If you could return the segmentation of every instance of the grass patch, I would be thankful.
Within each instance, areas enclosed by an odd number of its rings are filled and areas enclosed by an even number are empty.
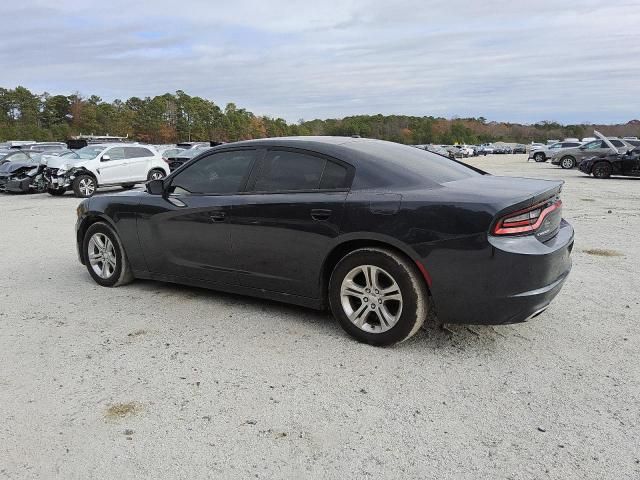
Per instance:
[[[142,410],[141,406],[135,402],[131,402],[127,403],[119,403],[111,405],[107,409],[105,413],[105,417],[109,419],[116,419],[123,418],[134,415],[138,413]]]
[[[584,253],[591,255],[597,256],[610,257],[614,257],[623,256],[623,254],[622,253],[615,250],[605,249],[594,248],[592,249],[588,249],[584,250]]]

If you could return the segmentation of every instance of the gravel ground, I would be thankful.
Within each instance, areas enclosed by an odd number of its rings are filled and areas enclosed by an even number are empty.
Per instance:
[[[640,179],[597,180],[547,164],[526,163],[524,155],[502,155],[468,160],[492,173],[567,180],[564,191],[565,216],[575,227],[574,269],[558,298],[545,313],[528,323],[514,326],[429,328],[402,345],[385,349],[362,345],[350,340],[327,314],[271,302],[148,281],[114,289],[99,288],[76,259],[73,230],[78,200],[69,195],[57,199],[46,195],[0,195],[0,250],[3,254],[0,293],[0,478],[20,479],[155,478],[386,478],[623,479],[640,477],[640,373],[640,247]]]

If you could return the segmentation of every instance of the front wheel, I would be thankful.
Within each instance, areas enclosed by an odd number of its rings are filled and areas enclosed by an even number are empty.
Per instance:
[[[117,235],[107,223],[98,222],[93,224],[88,228],[83,240],[83,247],[84,262],[89,273],[96,283],[103,286],[110,287],[119,286],[131,282],[134,278],[125,252]]]
[[[539,163],[544,162],[545,162],[546,159],[544,154],[542,153],[536,153],[533,158],[534,158],[534,161]]]
[[[595,164],[592,169],[592,173],[595,178],[604,179],[609,178],[612,172],[612,166],[607,162],[600,162]]]
[[[165,172],[159,169],[152,169],[148,174],[147,179],[148,181],[161,179],[165,177]]]
[[[571,156],[567,156],[562,158],[560,162],[561,168],[566,169],[570,169],[574,168],[576,164],[576,160]]]
[[[75,178],[72,185],[75,196],[81,198],[88,198],[94,195],[97,188],[97,183],[95,178],[90,175],[82,174]]]
[[[416,266],[410,261],[399,254],[390,250],[375,248],[363,248],[351,252],[341,259],[334,269],[329,284],[329,302],[333,314],[346,332],[360,342],[381,346],[390,345],[404,341],[416,333],[425,321],[428,309],[426,285]]]

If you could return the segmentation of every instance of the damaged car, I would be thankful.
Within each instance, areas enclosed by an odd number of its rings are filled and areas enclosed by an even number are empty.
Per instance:
[[[44,172],[44,166],[41,162],[42,155],[38,153],[31,153],[24,156],[18,156],[18,159],[6,162],[0,165],[0,191],[6,192],[27,193],[40,193],[45,191]]]
[[[44,171],[47,192],[54,196],[62,195],[68,190],[72,190],[76,197],[85,198],[92,197],[98,188],[118,186],[127,189],[132,188],[136,184],[165,177],[169,172],[169,168],[160,155],[148,146],[137,144],[127,144],[111,143],[109,144],[92,144],[75,151],[75,156],[52,157],[48,161]]]
[[[588,175],[592,175],[596,178],[603,179],[608,178],[612,175],[623,176],[640,177],[640,146],[631,149],[623,150],[618,149],[609,139],[597,132],[595,132],[607,145],[613,153],[606,155],[595,156],[583,160],[578,167],[580,171]]]

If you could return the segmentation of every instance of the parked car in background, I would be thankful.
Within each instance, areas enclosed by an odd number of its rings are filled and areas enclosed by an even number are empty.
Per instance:
[[[20,147],[21,150],[25,150],[37,152],[48,153],[62,152],[68,150],[66,143],[60,142],[39,142],[26,145]]]
[[[38,152],[21,152],[27,155],[15,155],[11,157],[11,161],[0,164],[0,191],[29,193],[34,192],[44,192],[46,189],[43,172],[45,167],[41,162],[42,154]]]
[[[45,178],[48,192],[52,195],[63,195],[67,190],[72,189],[75,195],[82,198],[91,197],[99,187],[120,186],[124,188],[131,188],[137,183],[141,183],[149,180],[162,178],[169,173],[169,168],[160,155],[150,147],[138,144],[128,144],[109,143],[90,145],[75,151],[78,158],[62,157],[51,157],[46,161]]]
[[[532,159],[537,162],[544,162],[548,160],[553,154],[565,149],[581,147],[582,143],[578,141],[571,141],[565,140],[565,141],[554,143],[555,144],[541,146],[540,148],[530,151],[528,156],[528,160]]]
[[[493,154],[494,152],[494,147],[490,144],[483,144],[479,146],[478,150],[478,154],[486,156],[488,154]]]
[[[28,161],[33,156],[38,154],[38,152],[34,152],[26,151],[19,149],[10,149],[4,154],[0,154],[0,164],[11,162],[17,162]]]
[[[158,151],[162,157],[165,161],[169,158],[177,155],[185,151],[185,148],[177,147],[170,147],[166,148],[158,149]]]
[[[640,147],[635,147],[634,149],[625,151],[624,153],[613,153],[603,156],[596,156],[584,159],[578,166],[579,170],[584,173],[600,179],[608,178],[613,175],[622,176],[640,177]]]
[[[337,137],[297,137],[244,141],[205,151],[166,179],[148,181],[145,192],[97,196],[79,203],[76,238],[80,260],[96,283],[106,287],[122,285],[138,278],[174,282],[272,299],[319,309],[329,308],[345,331],[359,341],[381,346],[404,341],[419,330],[433,304],[442,323],[498,324],[523,322],[543,312],[560,290],[570,271],[574,232],[562,216],[559,181],[491,176],[471,167],[416,148],[377,140]]]
[[[521,144],[517,144],[513,149],[512,153],[517,154],[523,154],[527,153],[527,149],[525,145]]]
[[[573,168],[580,163],[583,159],[598,156],[603,156],[611,153],[615,153],[607,143],[607,139],[615,148],[626,150],[633,149],[632,145],[616,137],[610,137],[603,139],[597,139],[577,147],[559,150],[550,155],[551,163],[560,166],[564,169],[569,169]]]
[[[204,151],[209,149],[212,147],[201,145],[188,149],[183,149],[175,154],[164,159],[168,165],[171,172],[175,170],[190,160]]]
[[[437,145],[429,144],[424,146],[424,150],[441,155],[442,156],[447,157],[452,159],[456,157],[449,151],[441,146]]]

